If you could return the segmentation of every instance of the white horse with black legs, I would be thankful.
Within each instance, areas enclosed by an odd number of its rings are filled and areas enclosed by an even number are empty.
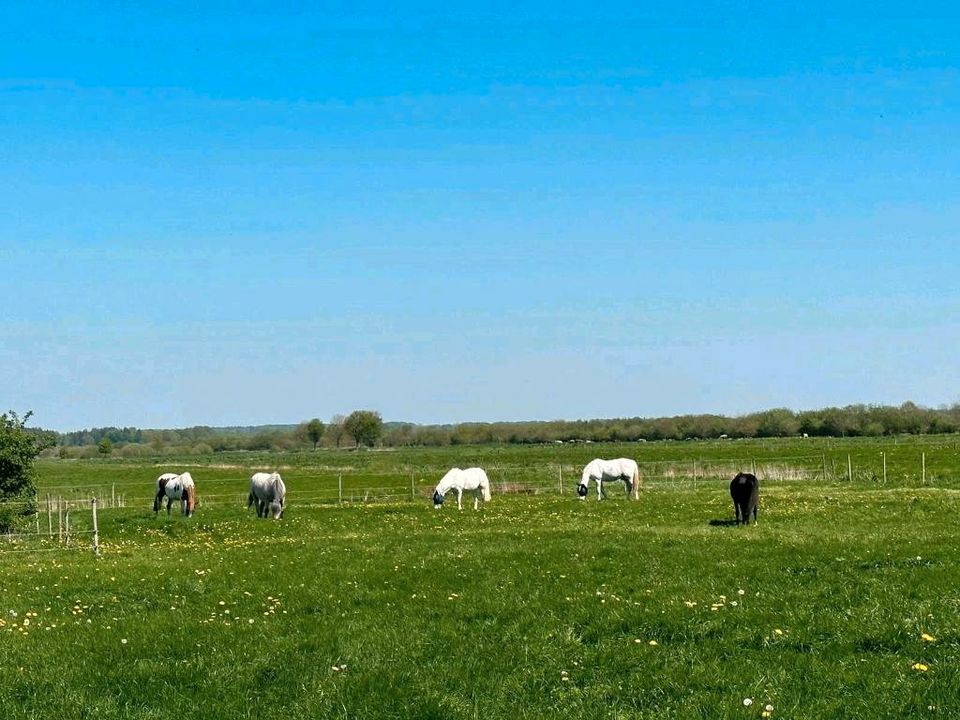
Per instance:
[[[281,519],[285,508],[285,496],[286,490],[285,485],[278,472],[269,473],[259,472],[253,475],[250,480],[250,487],[248,499],[248,511],[250,506],[256,503],[257,514],[258,518],[267,518],[270,514],[275,519]]]
[[[491,501],[490,482],[484,470],[475,467],[465,469],[453,468],[446,473],[436,487],[433,497],[434,508],[441,508],[446,494],[451,491],[456,491],[458,509],[462,510],[462,495],[464,491],[474,492],[475,496],[474,509],[478,509],[480,500],[487,502]]]
[[[590,481],[596,482],[598,500],[605,498],[603,487],[603,482],[622,481],[625,485],[626,496],[628,500],[632,493],[633,499],[639,499],[639,488],[642,483],[637,462],[628,458],[620,458],[612,460],[594,459],[585,466],[577,490],[580,499],[586,498]]]
[[[180,501],[182,514],[190,518],[194,513],[196,502],[196,490],[194,480],[188,471],[181,474],[171,473],[163,473],[157,480],[157,490],[153,505],[153,509],[155,513],[159,512],[164,497],[167,501],[167,515],[171,513],[171,506],[174,500]]]

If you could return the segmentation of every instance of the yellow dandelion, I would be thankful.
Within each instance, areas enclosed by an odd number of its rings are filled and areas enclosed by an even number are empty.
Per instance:
[[[922,633],[920,638],[924,641],[929,642],[933,642],[935,641],[935,637],[926,633]]]
[[[917,670],[915,671],[925,672],[929,669],[927,665],[919,662],[912,665],[912,669]]]

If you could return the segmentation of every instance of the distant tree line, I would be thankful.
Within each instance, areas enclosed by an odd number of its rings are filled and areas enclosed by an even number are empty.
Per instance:
[[[314,449],[321,445],[338,448],[372,447],[381,443],[384,429],[382,418],[378,412],[369,410],[357,410],[347,416],[336,415],[326,424],[317,417],[296,425],[285,425],[222,427],[198,426],[179,429],[142,429],[134,427],[104,427],[64,433],[47,432],[55,446],[53,453],[62,458],[73,458],[118,455],[125,457],[149,456],[175,453],[208,454],[229,451],[296,451]]]
[[[419,425],[408,423],[384,423],[376,411],[358,410],[347,416],[335,415],[327,424],[316,418],[294,425],[217,428],[202,426],[171,430],[107,427],[67,433],[45,433],[55,440],[60,457],[74,457],[118,454],[128,456],[187,452],[201,454],[230,451],[300,451],[323,447],[334,448],[422,446],[440,446],[466,444],[637,441],[808,436],[837,437],[960,433],[960,404],[934,409],[907,402],[899,406],[855,405],[796,412],[782,407],[735,417],[707,414],[668,417],[478,423],[447,425]]]
[[[538,443],[589,441],[595,442],[788,437],[803,436],[840,437],[954,433],[960,431],[960,404],[938,409],[923,408],[911,402],[897,406],[854,405],[799,412],[780,408],[733,417],[712,414],[651,418],[596,419],[592,420],[480,423],[434,426],[395,424],[385,434],[383,444],[393,446],[478,444],[491,443]]]

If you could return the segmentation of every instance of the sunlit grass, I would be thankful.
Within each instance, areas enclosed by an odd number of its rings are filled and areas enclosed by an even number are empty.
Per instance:
[[[102,512],[102,559],[84,550],[0,553],[0,667],[0,717],[290,718],[759,717],[772,704],[772,717],[952,717],[959,711],[957,597],[958,493],[937,488],[789,484],[764,488],[759,525],[745,528],[713,524],[733,515],[724,486],[647,490],[639,501],[578,502],[568,495],[500,496],[480,512],[433,511],[427,502],[334,507],[290,507],[284,522],[260,521],[238,507],[211,507],[193,519],[154,517],[147,507]]]

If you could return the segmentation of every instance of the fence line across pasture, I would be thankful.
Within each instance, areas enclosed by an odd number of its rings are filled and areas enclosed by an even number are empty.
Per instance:
[[[117,478],[113,483],[43,487],[37,498],[0,499],[0,509],[9,508],[19,515],[26,511],[35,532],[20,531],[0,536],[0,552],[36,552],[86,545],[74,541],[89,537],[93,552],[100,554],[97,511],[127,508],[129,491],[138,507],[154,498],[152,484]],[[848,455],[840,460],[825,455],[801,455],[771,458],[736,458],[669,460],[647,460],[639,462],[642,484],[647,488],[694,489],[729,480],[738,471],[751,470],[765,483],[868,481],[886,485],[889,478],[886,452],[880,452],[875,464]],[[392,471],[369,471],[361,469],[297,468],[297,485],[287,490],[288,502],[305,506],[424,500],[429,497],[443,470],[436,466],[408,466]],[[486,466],[494,494],[571,494],[579,480],[583,465],[570,463],[542,463],[538,464],[499,464]],[[198,480],[197,506],[245,506],[248,497],[247,475]],[[900,478],[927,486],[944,476],[937,472],[933,456],[925,450],[918,455],[916,473],[900,471]],[[56,546],[22,547],[26,543],[38,539],[43,543],[52,543]],[[89,517],[89,529],[77,527],[75,521]],[[211,487],[221,492],[203,493],[203,487]],[[54,490],[67,490],[69,495],[54,494]]]
[[[640,465],[644,481],[682,478],[686,482],[722,478],[741,469],[758,470],[773,480],[782,478],[828,476],[826,465],[821,456],[791,456],[784,458],[766,458],[761,460],[737,458],[641,461]],[[379,487],[362,484],[366,481],[380,479],[393,481],[397,486],[410,484],[412,496],[416,494],[417,476],[421,481],[440,472],[432,468],[419,467],[393,471],[372,472],[363,470],[337,471],[324,470],[320,472],[298,471],[298,481],[311,483],[330,482],[331,489],[335,481],[338,488],[338,496],[377,492]],[[487,466],[488,473],[493,481],[530,484],[557,488],[562,494],[565,485],[574,483],[579,475],[580,465],[551,463],[537,466],[511,464]],[[198,501],[214,499],[221,495],[231,498],[246,493],[245,477],[198,479]],[[75,488],[68,486],[54,486],[46,489],[69,488],[76,501],[83,501],[91,494],[98,496],[103,508],[116,506],[116,482],[109,485],[92,485]],[[203,487],[234,484],[236,491],[227,493],[203,493]],[[795,465],[786,470],[781,469],[784,464],[797,462],[816,463],[816,467],[799,467]],[[142,497],[153,497],[153,488],[148,484],[142,488]],[[131,482],[120,480],[121,488],[131,489]],[[529,481],[528,477],[540,475],[543,480]],[[295,488],[290,495],[295,496]]]

